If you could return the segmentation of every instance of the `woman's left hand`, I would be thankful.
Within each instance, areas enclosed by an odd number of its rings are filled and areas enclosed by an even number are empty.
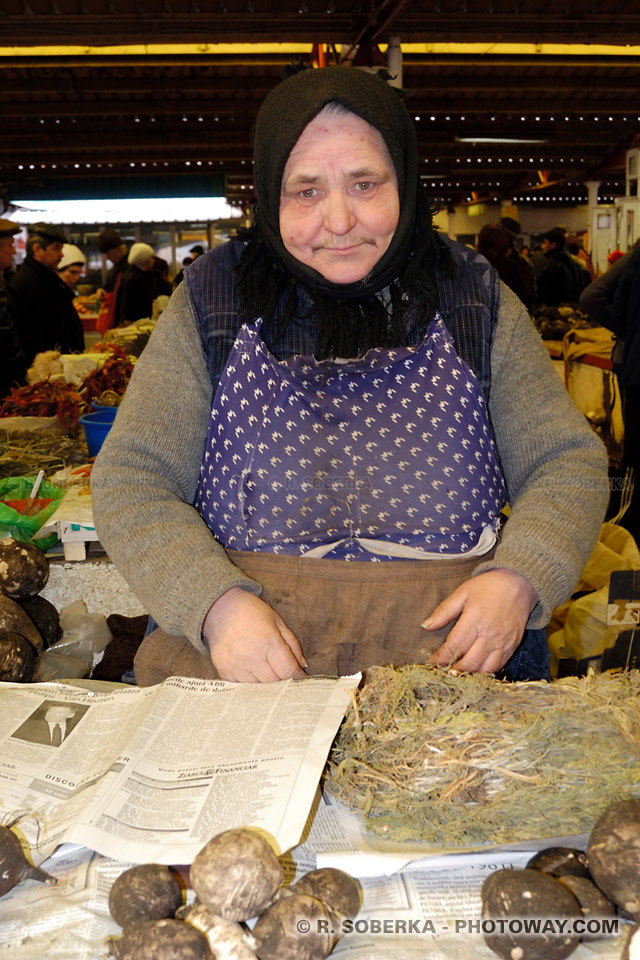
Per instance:
[[[431,657],[430,663],[444,667],[450,666],[463,672],[494,673],[503,667],[521,641],[529,616],[539,599],[536,591],[526,579],[513,571],[497,568],[465,581],[448,597],[438,605],[422,626],[428,630],[436,630],[459,618],[442,645]]]

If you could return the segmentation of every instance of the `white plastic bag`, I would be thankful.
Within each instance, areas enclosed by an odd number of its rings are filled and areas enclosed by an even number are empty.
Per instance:
[[[50,679],[87,677],[102,658],[105,648],[113,637],[103,614],[89,614],[84,600],[77,600],[61,609],[59,614],[62,636],[60,640],[42,653],[38,661],[36,675],[39,680]]]

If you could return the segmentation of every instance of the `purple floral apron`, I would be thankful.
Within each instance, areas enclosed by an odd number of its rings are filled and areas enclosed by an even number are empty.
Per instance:
[[[483,395],[474,375],[457,354],[444,322],[436,315],[419,347],[369,350],[363,358],[344,362],[294,356],[278,362],[260,338],[261,320],[241,328],[222,375],[213,404],[195,505],[216,537],[228,550],[350,561],[415,560],[482,556],[495,544],[505,489]]]

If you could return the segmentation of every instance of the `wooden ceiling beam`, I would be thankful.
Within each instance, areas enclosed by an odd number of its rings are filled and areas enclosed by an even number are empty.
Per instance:
[[[36,45],[61,42],[94,45],[98,36],[102,44],[165,42],[179,43],[252,42],[257,35],[266,42],[297,42],[302,36],[306,42],[317,43],[327,42],[351,44],[368,24],[367,12],[354,12],[352,4],[345,4],[346,9],[323,10],[248,12],[243,8],[210,12],[166,13],[143,9],[120,11],[116,2],[116,12],[84,13],[9,15],[3,17],[3,42],[8,45]],[[462,33],[478,42],[527,42],[534,36],[537,42],[606,43],[624,43],[640,33],[640,11],[632,8],[625,11],[591,10],[588,16],[575,15],[559,6],[528,9],[521,3],[508,12],[461,10],[457,3],[454,9],[437,12],[432,4],[416,4],[413,11],[404,11],[391,29],[419,43],[446,42]]]
[[[15,96],[28,97],[31,103],[37,97],[63,96],[69,94],[81,97],[124,94],[133,95],[153,94],[157,97],[184,93],[204,95],[210,104],[212,96],[220,96],[227,99],[240,97],[260,103],[277,83],[280,77],[233,76],[199,72],[190,75],[176,76],[166,73],[159,77],[157,70],[147,69],[147,64],[141,64],[142,70],[125,77],[93,73],[77,76],[62,75],[40,79],[14,78],[10,98],[7,90],[0,94],[0,102],[10,105]],[[634,77],[596,77],[590,69],[575,75],[563,76],[519,75],[519,86],[531,92],[541,91],[557,93],[559,88],[577,89],[586,103],[596,93],[600,103],[603,96],[619,97],[623,85],[626,102],[635,101],[637,105],[640,94],[640,62]],[[466,76],[447,77],[444,81],[442,75],[426,76],[422,73],[414,79],[420,85],[416,95],[422,99],[436,95],[441,101],[448,101],[464,92],[476,98],[498,91],[503,93],[512,78],[502,73],[486,72],[484,66],[478,65],[476,69],[470,67]],[[405,78],[408,86],[411,82],[411,70],[405,65]],[[407,102],[414,103],[417,97],[411,96]],[[51,103],[46,98],[43,103]]]

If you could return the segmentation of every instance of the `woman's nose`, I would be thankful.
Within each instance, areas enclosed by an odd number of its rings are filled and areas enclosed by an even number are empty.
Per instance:
[[[328,192],[324,202],[324,226],[327,231],[339,235],[347,234],[356,225],[356,218],[352,209],[349,197],[341,190],[337,190]]]

